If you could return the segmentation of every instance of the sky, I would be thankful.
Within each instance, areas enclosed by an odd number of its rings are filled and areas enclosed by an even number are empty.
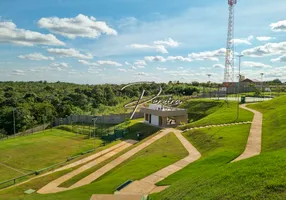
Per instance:
[[[49,82],[70,82],[84,84],[93,84],[114,83],[118,84],[142,81],[152,81],[159,82],[178,81],[183,82],[202,81],[222,82],[224,74],[226,43],[228,23],[228,5],[227,0],[182,0],[178,1],[172,0],[61,0],[0,0],[0,81],[36,81],[45,80]],[[241,61],[241,74],[252,79],[261,79],[261,73],[265,74],[262,80],[272,80],[278,78],[286,82],[286,19],[285,12],[286,4],[285,0],[250,0],[238,0],[235,9],[234,33],[235,53],[244,55]],[[235,58],[235,77],[238,77],[238,59]]]

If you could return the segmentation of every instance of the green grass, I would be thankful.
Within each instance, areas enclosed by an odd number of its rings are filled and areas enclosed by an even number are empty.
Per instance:
[[[239,109],[239,117],[237,120],[237,104],[236,102],[228,101],[230,102],[215,100],[191,100],[180,106],[188,109],[189,117],[194,120],[187,124],[180,127],[179,128],[183,130],[194,127],[199,126],[212,125],[230,123],[235,122],[248,121],[252,121],[253,115],[252,113],[248,111],[243,109]]]
[[[21,199],[34,200],[38,199],[53,200],[55,199],[60,200],[67,200],[65,199],[73,200],[84,199],[88,200],[93,193],[113,193],[116,187],[128,180],[137,180],[157,171],[162,168],[171,164],[182,158],[187,156],[188,154],[180,142],[173,133],[172,133],[165,136],[139,152],[120,165],[115,169],[112,170],[96,181],[88,185],[72,190],[54,194],[42,195],[36,194],[26,195],[22,192],[29,188],[38,189],[45,185],[43,182],[47,183],[53,179],[48,176],[41,183],[40,179],[33,180],[30,182],[21,186],[0,191],[0,199],[5,197],[5,200],[12,200]],[[59,177],[54,174],[53,173],[53,178]],[[16,194],[14,196],[10,193]]]
[[[99,146],[102,142],[101,140],[87,139],[86,140],[86,136],[76,134],[61,130],[55,129],[51,129],[46,131],[31,135],[20,137],[8,139],[0,142],[0,162],[25,173],[31,172],[61,162],[65,161],[67,157],[79,154],[79,153]],[[17,177],[23,174],[9,168],[2,166],[0,168],[0,182],[8,179]]]
[[[117,125],[107,124],[96,124],[95,129],[94,131],[94,125],[92,124],[85,125],[85,124],[82,125],[78,124],[75,124],[71,125],[62,125],[55,128],[59,129],[64,130],[75,133],[89,135],[93,136],[95,131],[96,136],[106,134],[115,132],[114,131],[114,127]]]
[[[257,110],[263,113],[263,124],[262,145],[262,149],[264,152],[276,150],[281,149],[286,147],[286,96],[281,96],[283,97],[278,97],[270,101],[265,102],[257,104],[253,104],[249,105],[249,107]]]
[[[284,169],[286,168],[286,148],[285,129],[286,119],[285,115],[286,111],[286,96],[269,101],[248,106],[258,110],[264,114],[262,141],[262,154],[258,156],[244,160],[229,164],[220,162],[223,157],[228,158],[224,161],[231,160],[234,156],[229,158],[226,149],[221,151],[214,157],[217,148],[223,147],[217,143],[217,139],[212,137],[208,140],[204,139],[205,135],[198,136],[201,140],[196,139],[196,137],[191,137],[191,140],[203,154],[203,158],[197,162],[190,165],[186,168],[162,181],[160,184],[172,184],[172,186],[166,190],[152,196],[152,200],[164,200],[211,199],[221,199],[244,200],[253,199],[282,200],[286,199],[286,174]],[[241,130],[239,131],[229,131],[229,133],[235,137],[242,134]],[[242,145],[234,141],[233,148],[240,146]]]
[[[130,132],[126,137],[130,139],[137,139],[137,135],[131,133],[136,133],[138,130],[143,135],[142,138],[142,140],[138,143],[130,147],[115,155],[103,162],[79,174],[68,180],[60,185],[60,187],[68,187],[72,185],[83,178],[97,170],[103,166],[107,164],[111,161],[115,159],[119,156],[122,155],[131,149],[134,148],[139,145],[147,139],[149,139],[148,137],[153,134],[159,130],[159,128],[140,123],[137,123],[141,120],[132,120],[131,125],[130,123],[131,134]]]

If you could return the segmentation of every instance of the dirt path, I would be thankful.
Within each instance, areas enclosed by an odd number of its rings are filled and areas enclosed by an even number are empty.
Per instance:
[[[244,152],[238,157],[231,162],[234,162],[252,157],[260,154],[261,152],[262,131],[263,116],[262,113],[261,113],[257,111],[246,107],[246,104],[242,104],[244,105],[240,105],[240,107],[253,113],[254,113],[254,117],[252,123],[248,139]]]

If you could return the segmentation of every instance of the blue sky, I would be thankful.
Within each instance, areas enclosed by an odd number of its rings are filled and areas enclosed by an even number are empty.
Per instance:
[[[223,78],[224,59],[227,30],[228,9],[227,0],[182,0],[178,1],[148,0],[80,0],[51,0],[47,1],[39,0],[0,0],[0,81],[33,81],[44,80],[94,84],[103,83],[126,83],[136,81],[147,81],[166,82],[170,80],[177,80],[185,82],[208,80],[207,74],[211,74],[211,81],[221,82]],[[235,52],[244,54],[242,65],[242,74],[248,77],[258,79],[261,73],[265,73],[265,78],[270,80],[276,78],[286,81],[286,21],[285,16],[286,0],[273,0],[238,0],[235,10]],[[235,60],[235,66],[239,65]]]

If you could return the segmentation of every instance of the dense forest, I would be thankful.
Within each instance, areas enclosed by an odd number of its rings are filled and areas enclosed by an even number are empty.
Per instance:
[[[56,118],[61,117],[65,117],[72,114],[85,114],[96,115],[104,113],[109,110],[112,113],[124,112],[123,105],[126,103],[139,97],[143,89],[146,91],[144,96],[150,96],[158,93],[159,87],[160,85],[163,90],[163,94],[180,95],[192,95],[194,92],[199,93],[199,82],[187,83],[171,82],[158,84],[154,83],[150,84],[132,85],[121,92],[122,85],[114,85],[110,84],[98,85],[82,85],[70,83],[64,83],[60,82],[54,83],[49,83],[45,81],[41,81],[39,82],[0,82],[0,134],[13,134],[13,113],[15,118],[16,130],[18,132],[24,131],[37,125],[52,121]]]

